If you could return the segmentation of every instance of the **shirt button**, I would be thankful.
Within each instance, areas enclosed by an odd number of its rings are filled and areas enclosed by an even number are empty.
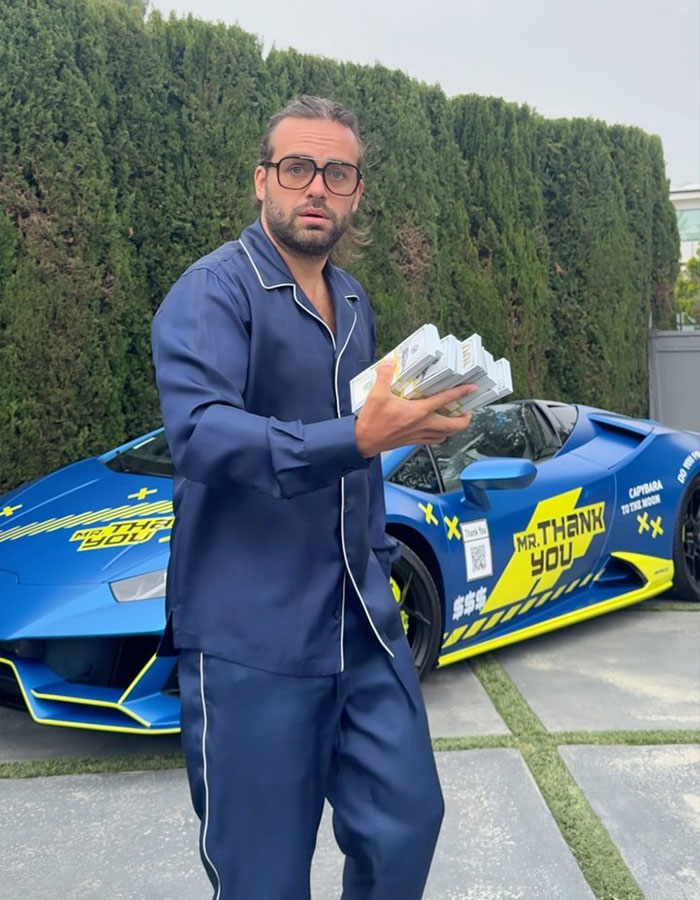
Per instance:
[[[334,618],[338,621],[340,621],[342,617],[342,613],[341,609],[336,609],[334,613]]]

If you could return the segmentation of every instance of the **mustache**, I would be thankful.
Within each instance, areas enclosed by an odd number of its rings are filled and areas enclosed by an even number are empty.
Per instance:
[[[317,210],[323,213],[328,218],[335,222],[336,216],[327,206],[323,200],[315,200],[303,204],[296,208],[294,212],[295,215],[312,210]]]

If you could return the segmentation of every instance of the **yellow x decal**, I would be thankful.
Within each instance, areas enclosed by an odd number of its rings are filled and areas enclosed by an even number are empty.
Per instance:
[[[459,539],[461,536],[457,526],[459,522],[459,518],[455,516],[451,518],[444,516],[443,519],[448,529],[448,533],[447,536],[450,541],[453,537]]]
[[[438,520],[433,513],[433,503],[428,503],[424,505],[420,503],[418,505],[420,509],[424,512],[426,523],[431,524],[437,525],[439,524]]]
[[[5,516],[11,516],[16,510],[20,509],[24,505],[20,504],[15,506],[6,506],[0,510],[0,515]]]
[[[650,527],[648,521],[648,512],[644,512],[644,515],[637,515],[637,520],[639,524],[638,533],[641,534],[645,531],[649,531]]]
[[[660,514],[657,518],[651,521],[652,533],[652,538],[656,538],[658,536],[663,535],[664,532],[661,526],[661,517]]]
[[[156,493],[158,489],[148,489],[143,487],[136,493],[128,495],[128,499],[132,499],[145,500],[146,496],[152,493]]]

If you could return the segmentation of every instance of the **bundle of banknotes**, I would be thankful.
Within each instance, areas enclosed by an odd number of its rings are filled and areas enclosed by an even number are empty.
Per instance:
[[[405,399],[423,398],[462,384],[473,383],[478,386],[477,391],[447,405],[439,412],[451,416],[461,415],[476,408],[505,397],[513,391],[510,363],[504,358],[497,360],[484,348],[481,337],[476,333],[462,341],[451,334],[441,338],[435,325],[425,324],[403,341],[383,359],[395,359],[395,370],[392,382],[392,392]],[[376,372],[382,359],[350,380],[352,410],[356,413],[361,409],[376,380]]]

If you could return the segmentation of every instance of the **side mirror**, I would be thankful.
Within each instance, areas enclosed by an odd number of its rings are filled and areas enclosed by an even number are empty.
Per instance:
[[[536,477],[537,469],[533,462],[528,459],[500,458],[491,458],[475,462],[465,468],[460,475],[466,502],[480,507],[486,510],[491,509],[486,490],[510,490],[528,487]]]

